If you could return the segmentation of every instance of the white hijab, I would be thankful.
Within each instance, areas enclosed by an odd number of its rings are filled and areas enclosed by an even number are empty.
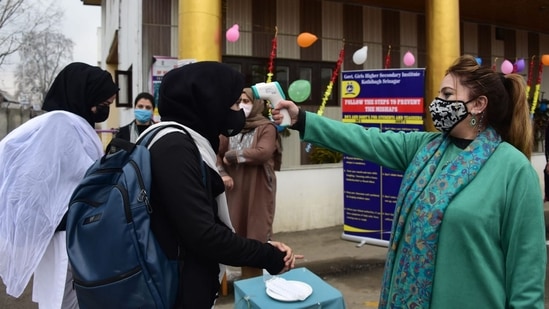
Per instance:
[[[68,203],[73,191],[83,177],[89,166],[103,154],[103,146],[95,131],[85,119],[75,114],[63,111],[52,111],[31,119],[13,131],[0,141],[0,275],[7,288],[7,294],[17,297],[21,295],[51,242],[56,228],[60,222],[68,207]],[[55,258],[66,266],[57,265],[55,268],[65,272],[55,277],[65,279],[67,258],[66,253],[61,250],[62,256]],[[55,289],[55,294],[49,297],[60,303],[63,297],[63,290]],[[61,246],[65,246],[64,237],[56,237]]]

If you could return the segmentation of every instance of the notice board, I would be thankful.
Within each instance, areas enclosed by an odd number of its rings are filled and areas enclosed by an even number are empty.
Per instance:
[[[423,130],[424,101],[425,85],[425,69],[393,69],[350,71],[343,71],[341,79],[341,94],[342,122],[356,123],[368,128],[376,127],[383,131],[416,131]],[[378,245],[387,246],[389,242],[394,212],[403,173],[386,168],[374,163],[343,154],[344,198],[344,224],[343,239]]]

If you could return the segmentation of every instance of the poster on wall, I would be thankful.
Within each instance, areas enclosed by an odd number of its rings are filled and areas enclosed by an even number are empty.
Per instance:
[[[156,106],[158,106],[158,92],[163,76],[169,71],[175,68],[180,67],[184,65],[196,62],[196,59],[177,59],[176,57],[162,56],[153,56],[153,62],[151,67],[150,88],[155,100]],[[160,119],[157,108],[154,112],[154,121],[156,122],[160,121]]]
[[[374,127],[378,128],[382,131],[423,131],[424,98],[425,86],[425,69],[391,69],[377,70],[343,71],[341,81],[341,91],[342,121],[359,124],[367,128]],[[376,245],[387,246],[390,236],[393,219],[393,214],[403,173],[386,168],[374,163],[350,156],[344,155],[343,160],[344,192],[344,224],[343,239]]]
[[[158,100],[158,92],[162,78],[167,72],[174,68],[178,67],[178,60],[176,57],[162,56],[153,56],[153,62],[151,68],[150,81],[151,83],[150,88],[154,97],[157,106]],[[153,118],[155,122],[161,121],[160,120],[157,109],[155,109]]]

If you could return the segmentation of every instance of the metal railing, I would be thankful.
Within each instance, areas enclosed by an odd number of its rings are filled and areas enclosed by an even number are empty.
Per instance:
[[[2,104],[0,107],[0,139],[4,138],[7,134],[25,122],[34,117],[44,113],[44,111],[40,110],[35,110],[29,107],[25,107],[18,104]]]

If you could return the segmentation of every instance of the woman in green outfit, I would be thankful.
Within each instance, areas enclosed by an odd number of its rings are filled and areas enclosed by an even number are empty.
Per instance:
[[[379,308],[544,308],[544,287],[547,255],[542,197],[538,177],[529,160],[532,150],[533,140],[524,80],[519,74],[500,74],[487,67],[480,67],[473,56],[461,56],[448,70],[442,81],[437,97],[429,106],[434,125],[440,132],[382,132],[378,129],[327,119],[312,113],[302,111],[291,101],[280,102],[277,108],[288,108],[293,129],[298,130],[302,140],[404,172],[396,207],[381,292]],[[273,117],[278,124],[282,117],[278,110],[273,110]]]

